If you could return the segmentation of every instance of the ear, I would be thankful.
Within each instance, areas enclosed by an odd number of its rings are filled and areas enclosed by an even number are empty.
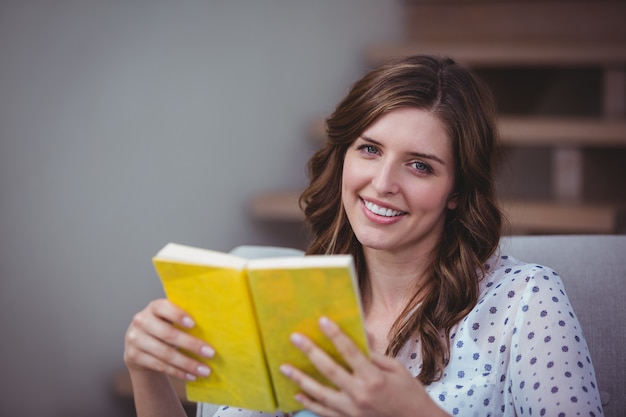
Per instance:
[[[459,194],[460,193],[456,192],[450,195],[447,202],[447,208],[450,210],[454,210],[458,207],[459,201]]]

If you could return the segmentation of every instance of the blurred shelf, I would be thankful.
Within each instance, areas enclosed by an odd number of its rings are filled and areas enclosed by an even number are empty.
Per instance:
[[[619,207],[608,204],[590,204],[516,200],[502,200],[501,206],[510,224],[513,233],[599,233],[611,234],[616,232]],[[304,216],[298,204],[298,193],[284,192],[272,192],[256,196],[251,202],[250,209],[254,218],[262,220],[293,222],[300,222],[304,220]]]
[[[497,120],[502,144],[513,146],[572,146],[595,147],[626,147],[626,120],[620,119],[598,118],[547,117],[526,116],[522,117],[501,117]],[[326,138],[324,120],[313,122],[310,131],[310,136],[322,143]]]
[[[375,65],[395,57],[424,54],[453,57],[457,62],[470,66],[479,67],[502,67],[513,66],[517,67],[534,66],[558,67],[565,66],[589,66],[610,67],[626,65],[626,41],[612,40],[601,42],[596,42],[549,40],[544,41],[536,40],[513,40],[503,41],[491,39],[492,40],[475,40],[453,41],[442,40],[422,41],[416,41],[393,44],[382,44],[369,46],[365,52],[365,59]]]
[[[524,146],[538,145],[545,146],[556,146],[567,145],[597,147],[626,147],[626,120],[619,119],[587,118],[521,117],[501,117],[498,122],[501,139],[504,144]]]
[[[620,208],[613,205],[571,203],[511,200],[502,200],[501,205],[502,209],[510,224],[513,234],[526,234],[557,233],[570,234],[574,233],[585,234],[611,234],[617,232],[617,220]]]
[[[574,42],[583,41],[603,42],[609,40],[626,40],[626,27],[623,20],[626,15],[626,3],[618,0],[567,0],[485,1],[431,0],[404,0],[405,6],[403,16],[405,38],[418,40],[425,39],[476,39],[489,40],[522,39],[527,40],[566,39]]]

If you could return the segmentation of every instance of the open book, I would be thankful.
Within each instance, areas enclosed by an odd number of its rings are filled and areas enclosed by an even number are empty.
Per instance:
[[[192,401],[229,405],[259,411],[293,411],[303,408],[294,398],[300,389],[279,371],[280,364],[289,363],[328,384],[309,361],[289,340],[291,333],[298,332],[310,338],[338,361],[345,365],[331,343],[323,335],[318,325],[319,317],[326,316],[332,320],[368,355],[368,350],[356,277],[352,257],[347,255],[303,256],[249,260],[229,254],[169,243],[152,259],[168,299],[185,310],[194,318],[196,325],[188,332],[212,345],[217,353],[213,359],[204,360],[212,369],[211,376],[186,383],[187,398]]]

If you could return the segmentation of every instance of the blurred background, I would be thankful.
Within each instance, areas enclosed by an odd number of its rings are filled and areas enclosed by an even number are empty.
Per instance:
[[[131,416],[133,410],[123,376],[123,336],[132,315],[163,292],[149,260],[169,240],[224,251],[244,243],[306,247],[307,238],[294,197],[306,184],[305,163],[324,138],[322,123],[353,82],[368,69],[389,57],[409,53],[445,53],[474,68],[493,88],[500,111],[504,161],[499,169],[498,190],[511,222],[509,233],[623,233],[626,167],[626,30],[622,24],[626,3],[619,1],[434,1],[383,0],[149,1],[5,0],[0,3],[0,415],[75,416]]]

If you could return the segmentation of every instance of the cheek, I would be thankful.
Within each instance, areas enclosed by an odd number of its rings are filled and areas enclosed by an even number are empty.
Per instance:
[[[426,210],[440,211],[442,212],[449,208],[450,202],[450,190],[443,184],[432,184],[427,187],[421,187],[412,191],[412,203],[418,206],[422,206]]]
[[[353,189],[361,182],[359,172],[360,172],[355,165],[354,161],[352,161],[350,157],[346,157],[343,168],[342,177],[342,192]]]

